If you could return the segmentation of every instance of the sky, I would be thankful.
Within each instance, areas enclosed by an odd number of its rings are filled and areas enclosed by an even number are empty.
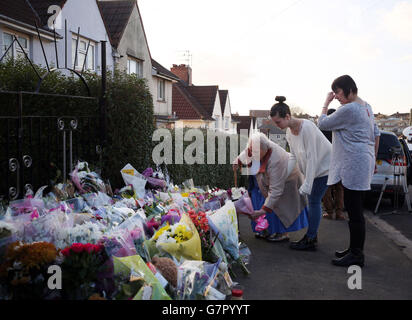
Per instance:
[[[320,114],[324,101],[334,79],[345,74],[352,76],[357,84],[359,96],[370,104],[375,113],[391,114],[397,112],[408,112],[412,107],[412,0],[257,0],[253,1],[239,0],[138,0],[139,5],[152,57],[168,69],[174,64],[186,63],[184,53],[188,49],[192,55],[193,85],[218,85],[220,89],[228,90],[233,113],[248,115],[250,109],[269,110],[278,95],[286,96],[288,105],[313,115]],[[339,103],[335,100],[330,107],[339,108]]]

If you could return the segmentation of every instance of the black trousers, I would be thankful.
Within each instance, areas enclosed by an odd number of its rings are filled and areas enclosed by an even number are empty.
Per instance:
[[[365,239],[365,220],[363,214],[363,203],[364,191],[351,190],[344,187],[344,201],[345,207],[348,213],[349,221],[350,240],[350,244],[349,248],[354,249],[359,249],[363,251],[364,247]]]

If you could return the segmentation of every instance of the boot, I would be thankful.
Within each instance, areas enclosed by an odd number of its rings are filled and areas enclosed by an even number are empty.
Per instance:
[[[335,255],[337,258],[341,258],[348,254],[350,251],[350,249],[345,249],[347,250],[339,251],[335,251]]]
[[[290,248],[295,250],[306,251],[316,251],[317,247],[317,237],[316,237],[312,239],[305,235],[301,240],[297,242],[293,242],[290,244]]]
[[[364,265],[364,257],[363,253],[361,249],[350,249],[350,252],[343,257],[342,258],[334,259],[332,260],[332,264],[337,266],[348,267],[352,265],[357,265],[361,267],[365,266]]]

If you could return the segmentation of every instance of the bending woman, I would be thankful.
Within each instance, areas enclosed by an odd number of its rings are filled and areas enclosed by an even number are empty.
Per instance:
[[[344,188],[344,202],[349,218],[350,244],[348,249],[335,252],[337,259],[332,260],[333,264],[339,266],[349,266],[355,264],[362,267],[364,263],[365,222],[363,214],[363,203],[362,199],[364,191],[369,190],[372,177],[374,173],[376,157],[378,151],[380,132],[374,120],[374,115],[370,105],[357,96],[358,89],[353,79],[347,74],[336,79],[332,84],[332,91],[328,94],[318,122],[319,129],[330,130],[334,132],[332,157],[328,185],[333,185],[341,181]],[[327,117],[328,106],[335,97],[343,105],[334,113]]]
[[[269,223],[269,227],[265,234],[257,233],[255,229],[256,223],[252,221],[252,228],[258,238],[265,238],[269,241],[274,242],[286,241],[289,239],[287,233],[299,230],[308,226],[307,215],[306,202],[304,197],[300,195],[298,191],[302,183],[303,179],[302,175],[296,165],[296,161],[290,159],[290,154],[269,139],[262,133],[258,133],[253,135],[249,141],[248,147],[235,159],[234,171],[241,165],[246,165],[252,167],[249,171],[249,191],[255,212],[252,217],[253,220],[257,219],[260,215],[265,215]]]

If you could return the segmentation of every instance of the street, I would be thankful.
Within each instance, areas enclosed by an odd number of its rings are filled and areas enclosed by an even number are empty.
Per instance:
[[[317,299],[335,300],[378,299],[386,300],[397,299],[412,299],[412,262],[401,250],[396,244],[367,220],[366,227],[365,266],[362,270],[362,290],[352,290],[348,289],[347,281],[351,275],[347,273],[347,269],[333,266],[330,261],[333,257],[335,250],[343,250],[348,246],[349,233],[347,222],[322,219],[318,235],[319,243],[317,252],[299,252],[289,249],[289,243],[271,243],[254,237],[247,217],[241,216],[240,221],[241,238],[246,242],[252,253],[251,262],[248,266],[252,274],[248,277],[243,276],[239,270],[237,279],[245,288],[244,299],[272,299],[278,300],[287,299],[300,299],[304,300]],[[301,239],[306,229],[290,234],[291,241]],[[369,211],[364,215],[372,215]]]

